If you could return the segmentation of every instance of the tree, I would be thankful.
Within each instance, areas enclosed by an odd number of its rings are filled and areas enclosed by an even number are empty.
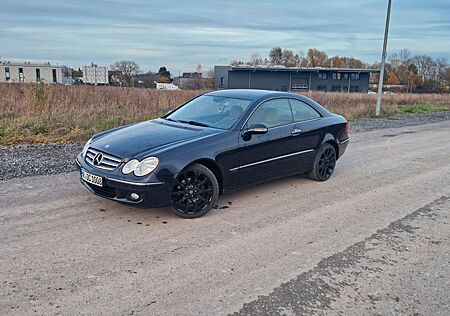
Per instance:
[[[294,67],[298,66],[300,59],[299,55],[295,54],[294,53],[293,51],[288,49],[284,49],[282,52],[282,65],[284,65],[286,67]]]
[[[361,60],[351,57],[343,57],[342,60],[342,68],[346,68],[357,69],[366,68],[366,66]]]
[[[298,65],[296,66],[301,67],[307,67],[308,63],[306,58],[305,56],[305,52],[301,50],[297,55],[298,57]]]
[[[283,56],[282,55],[282,49],[279,47],[273,47],[269,53],[269,60],[271,65],[281,65],[282,63]]]
[[[446,81],[446,73],[448,69],[449,65],[447,59],[445,58],[438,58],[436,59],[437,69],[437,79],[439,82],[443,82]]]
[[[328,57],[326,53],[317,49],[313,48],[314,49],[309,49],[307,55],[308,66],[311,67],[326,67],[328,64]]]
[[[248,65],[254,67],[263,64],[263,60],[259,53],[256,52],[250,56],[250,61],[247,63]]]
[[[163,66],[159,68],[158,75],[158,82],[161,83],[169,83],[171,82],[171,78],[170,70],[169,72],[165,66]]]
[[[243,63],[245,62],[238,60],[232,60],[230,64],[232,67],[237,67],[245,64]]]
[[[339,56],[334,56],[329,59],[329,63],[330,67],[335,68],[343,68],[343,58],[342,58]]]
[[[434,61],[432,57],[424,55],[419,55],[421,56],[416,56],[412,59],[415,66],[417,70],[417,74],[420,76],[423,81],[432,80],[436,79],[435,78],[435,74],[437,65],[435,61]]]
[[[110,66],[111,71],[116,71],[122,73],[123,77],[124,80],[127,85],[131,85],[131,81],[132,77],[140,72],[140,67],[136,62],[128,60],[121,60],[123,61],[118,61],[114,63]]]
[[[203,80],[202,73],[202,65],[200,64],[199,63],[196,67],[196,72],[200,75],[195,75],[191,80],[191,85],[193,89],[203,89],[205,85]]]
[[[215,73],[214,68],[210,68],[207,73],[206,75],[205,82],[205,87],[209,89],[213,89],[214,87]]]
[[[400,83],[400,81],[398,77],[395,72],[392,72],[389,76],[387,82],[388,85],[399,85]]]
[[[407,83],[407,93],[410,92],[412,92],[416,87],[422,83],[422,82],[421,78],[417,75],[417,70],[413,64],[409,64],[411,65],[408,68],[409,74],[408,72]]]

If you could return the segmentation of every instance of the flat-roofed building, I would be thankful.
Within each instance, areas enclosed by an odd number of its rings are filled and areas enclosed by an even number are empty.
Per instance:
[[[320,67],[314,68],[301,68],[260,66],[256,67],[242,66],[237,67],[225,66],[215,66],[215,89],[262,89],[278,91],[307,91],[312,90],[319,91],[342,92],[362,92],[367,93],[369,89],[369,80],[371,72],[378,72],[378,70],[368,69],[356,69],[324,68]]]
[[[31,83],[64,84],[72,84],[72,76],[71,69],[64,66],[54,65],[50,63],[17,62],[0,60],[0,82],[19,83]]]

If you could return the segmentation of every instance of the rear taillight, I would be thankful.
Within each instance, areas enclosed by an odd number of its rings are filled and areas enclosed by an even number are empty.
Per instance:
[[[344,135],[347,135],[348,137],[349,133],[349,123],[347,122],[344,127]]]

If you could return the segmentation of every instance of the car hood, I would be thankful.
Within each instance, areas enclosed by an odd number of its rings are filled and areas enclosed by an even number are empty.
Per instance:
[[[95,149],[102,151],[123,159],[136,158],[140,159],[149,154],[169,148],[185,142],[206,137],[223,132],[222,130],[193,126],[181,123],[171,122],[161,119],[157,119],[136,124],[113,130],[110,132],[103,133],[97,137],[94,136],[91,146]]]

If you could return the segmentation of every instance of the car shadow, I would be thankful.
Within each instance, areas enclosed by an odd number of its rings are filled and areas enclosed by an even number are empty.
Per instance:
[[[294,175],[288,177],[272,180],[244,188],[236,191],[226,192],[220,196],[217,203],[209,213],[203,217],[195,219],[184,219],[176,216],[168,210],[164,208],[142,208],[125,205],[99,197],[94,195],[89,198],[95,211],[103,213],[103,217],[113,217],[126,222],[144,226],[153,223],[160,223],[164,225],[176,223],[181,223],[210,220],[217,216],[221,216],[222,212],[232,208],[237,204],[247,203],[252,199],[270,199],[275,194],[285,191],[286,187],[290,187],[300,190],[302,187],[311,183],[319,183],[308,178],[307,175]],[[340,174],[337,168],[336,173]]]

